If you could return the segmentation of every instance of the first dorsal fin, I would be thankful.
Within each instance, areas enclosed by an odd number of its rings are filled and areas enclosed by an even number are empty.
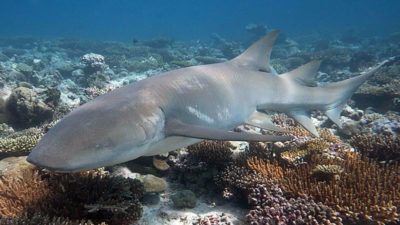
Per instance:
[[[294,138],[290,136],[281,136],[263,135],[251,133],[243,132],[233,132],[195,125],[186,124],[176,119],[167,119],[165,127],[165,136],[179,136],[195,138],[202,139],[215,140],[238,141],[254,141],[265,142],[286,141]]]
[[[314,60],[291,71],[283,74],[280,76],[290,79],[294,80],[299,83],[306,86],[317,86],[315,79],[318,73],[319,68],[321,63],[321,60]]]
[[[232,62],[236,63],[237,65],[246,67],[249,69],[258,71],[271,72],[269,63],[271,54],[272,48],[277,37],[280,31],[276,30],[269,33],[258,41],[252,45],[240,55],[233,59],[232,58]]]

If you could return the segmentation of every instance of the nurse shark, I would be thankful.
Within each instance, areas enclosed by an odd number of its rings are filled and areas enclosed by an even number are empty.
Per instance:
[[[321,61],[313,61],[287,73],[274,75],[269,64],[272,47],[280,31],[273,31],[252,45],[240,55],[229,61],[215,64],[194,66],[166,72],[114,90],[78,107],[62,119],[42,138],[29,155],[27,160],[35,165],[59,172],[82,171],[125,162],[143,156],[149,156],[167,152],[199,142],[205,139],[216,140],[257,141],[270,142],[291,140],[291,136],[273,136],[242,132],[231,132],[236,126],[246,124],[265,129],[281,132],[286,132],[272,123],[264,111],[271,110],[285,113],[292,117],[313,135],[319,135],[310,118],[310,110],[321,110],[337,125],[341,126],[339,117],[344,105],[358,87],[379,68],[390,60],[384,61],[358,76],[321,87],[315,86],[315,79]]]

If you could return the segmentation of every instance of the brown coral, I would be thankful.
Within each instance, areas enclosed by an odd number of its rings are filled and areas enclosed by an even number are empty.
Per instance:
[[[289,147],[287,151],[280,153],[280,157],[284,160],[291,165],[298,165],[304,163],[310,155],[316,152],[321,152],[329,147],[329,143],[325,140],[321,138],[310,140],[309,140],[302,143],[298,146],[296,147]]]
[[[0,141],[0,158],[7,156],[14,155],[12,156],[23,155],[29,153],[38,142],[40,139],[42,135],[38,134],[40,135],[27,136],[25,135],[14,138],[8,138],[1,140]]]
[[[270,183],[269,179],[265,177],[261,174],[255,172],[246,167],[242,166],[230,165],[216,177],[216,182],[219,187],[223,190],[224,197],[229,198],[234,197],[238,199],[247,199],[248,195],[252,189],[258,186],[266,183]]]
[[[372,135],[357,135],[351,138],[350,142],[353,147],[363,154],[367,156],[375,159],[379,161],[391,161],[391,160],[395,161],[400,162],[400,138],[392,135],[390,136],[380,135],[374,134]]]
[[[104,221],[110,224],[127,224],[140,218],[142,211],[139,199],[145,191],[139,181],[120,177],[111,177],[100,172],[93,171],[74,174],[54,174],[35,170],[33,171],[28,171],[24,174],[22,179],[4,178],[0,179],[0,217],[4,218],[9,216],[18,217],[25,215],[29,218],[33,218],[35,214],[47,215],[50,218],[63,217],[67,217],[72,220],[85,220],[89,219],[96,223]]]
[[[271,163],[267,160],[259,159],[256,157],[252,157],[247,160],[247,164],[249,168],[263,175],[264,177],[274,179],[281,178],[283,175],[283,169],[279,166],[277,160],[272,163]]]
[[[188,147],[189,157],[193,160],[200,162],[205,162],[208,164],[220,166],[225,164],[231,161],[231,157],[232,153],[231,149],[234,146],[230,142],[218,141],[205,141],[189,146]]]
[[[321,128],[323,129],[319,129],[318,132],[320,136],[320,138],[330,143],[340,143],[341,141],[339,137],[335,135],[329,130],[325,128]]]
[[[381,224],[397,221],[400,219],[398,212],[400,208],[400,167],[397,165],[389,166],[387,163],[383,168],[373,160],[366,158],[362,158],[356,153],[345,153],[344,159],[334,158],[327,159],[314,154],[309,163],[298,167],[294,169],[287,169],[284,174],[283,178],[278,181],[281,188],[287,193],[293,196],[306,195],[310,196],[316,201],[320,201],[327,205],[331,206],[342,212],[344,217],[350,218],[367,219],[375,221]],[[312,175],[312,171],[318,164],[331,165],[337,165],[343,168],[340,178],[321,182]]]

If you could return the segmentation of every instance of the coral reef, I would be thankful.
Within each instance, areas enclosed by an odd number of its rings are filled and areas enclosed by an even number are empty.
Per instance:
[[[282,177],[283,175],[283,169],[279,166],[277,160],[272,163],[268,162],[270,161],[265,161],[256,157],[252,157],[247,160],[247,164],[249,168],[264,176],[264,177],[268,177],[272,179],[278,179]]]
[[[300,196],[296,198],[286,199],[282,191],[278,186],[266,187],[265,185],[261,185],[251,190],[248,201],[253,208],[247,216],[248,220],[251,225],[276,224],[342,224],[341,219],[338,212],[327,206],[321,203],[316,203],[308,197],[304,196]]]
[[[25,135],[13,138],[11,137],[0,140],[0,159],[6,156],[12,156],[25,155],[29,153],[38,142],[40,139],[42,135],[40,134],[36,134],[38,135],[28,135],[30,136]]]
[[[36,218],[37,220],[43,219],[40,224],[49,220],[62,221],[57,217],[63,217],[68,218],[73,221],[88,220],[98,223],[103,221],[108,224],[128,224],[140,218],[142,211],[139,200],[142,196],[144,192],[143,186],[139,181],[120,177],[110,177],[100,171],[96,171],[84,172],[76,174],[54,174],[42,171],[34,170],[24,172],[22,179],[6,178],[0,178],[0,199],[0,218],[5,221],[9,216],[16,217],[8,220],[16,220],[26,217],[31,221]]]
[[[390,166],[387,164],[382,167],[372,160],[360,157],[357,153],[348,152],[343,154],[344,158],[324,158],[315,154],[308,163],[293,169],[289,169],[285,170],[283,178],[277,182],[284,192],[294,197],[305,195],[311,196],[316,201],[320,201],[329,206],[341,212],[341,216],[347,220],[372,220],[382,224],[396,221],[400,219],[398,212],[400,204],[399,198],[400,194],[399,190],[400,186],[399,165]],[[335,173],[340,174],[340,178],[334,176],[329,181],[321,181],[314,176],[315,169],[320,165],[326,165],[325,168],[329,167],[334,168]]]
[[[375,159],[379,161],[395,161],[400,162],[400,137],[391,135],[390,136],[386,135],[381,135],[375,134],[371,135],[367,135],[357,135],[351,138],[350,141],[351,145],[355,147],[357,151],[358,151],[367,156]]]
[[[232,160],[232,153],[231,149],[234,146],[229,143],[231,142],[215,141],[204,141],[187,147],[189,155],[192,161],[203,162],[212,165],[222,166],[228,163]]]
[[[252,189],[260,185],[270,182],[269,178],[264,177],[263,175],[243,166],[231,165],[227,167],[221,173],[217,175],[216,180],[217,185],[223,190],[223,196],[226,198],[246,199],[249,193],[250,194]]]
[[[52,119],[53,112],[49,106],[39,99],[36,93],[29,89],[24,87],[19,87],[14,90],[11,94],[7,101],[6,108],[10,116],[10,122],[13,126],[21,128],[25,128],[37,125],[46,120]]]

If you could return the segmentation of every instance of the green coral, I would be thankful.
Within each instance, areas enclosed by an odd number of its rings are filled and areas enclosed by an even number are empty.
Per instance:
[[[38,142],[42,136],[41,134],[31,136],[25,135],[13,138],[12,137],[3,139],[4,140],[0,140],[0,158],[4,158],[1,156],[19,155],[23,155],[29,153],[34,147]]]

